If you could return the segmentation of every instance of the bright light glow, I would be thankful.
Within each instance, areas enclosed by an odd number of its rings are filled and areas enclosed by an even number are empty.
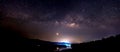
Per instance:
[[[70,26],[72,27],[76,25],[75,23],[71,23]]]
[[[68,39],[64,39],[60,41],[56,44],[59,45],[67,46],[64,48],[66,49],[71,49],[71,44],[69,40]],[[60,50],[65,50],[62,48],[60,48]]]
[[[58,50],[59,50],[59,47],[55,48]]]
[[[79,27],[79,25],[75,23],[68,23],[67,26],[70,27],[74,28],[75,27]]]
[[[64,39],[59,42],[71,43],[70,42],[70,41],[65,39]]]
[[[59,34],[60,33],[56,33],[57,37]]]

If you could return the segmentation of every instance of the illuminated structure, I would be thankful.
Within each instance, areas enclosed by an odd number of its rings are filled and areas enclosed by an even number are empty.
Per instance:
[[[71,43],[69,42],[58,42],[57,45],[59,45],[59,50],[58,49],[58,46],[57,49],[58,51],[60,51],[68,49],[71,49]]]

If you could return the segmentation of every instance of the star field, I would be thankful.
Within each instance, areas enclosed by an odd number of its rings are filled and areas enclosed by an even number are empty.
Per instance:
[[[120,0],[18,0],[0,0],[0,11],[4,20],[0,20],[2,21],[0,22],[4,21],[6,22],[9,18],[11,20],[7,21],[10,23],[19,24],[22,29],[23,27],[24,34],[26,35],[22,35],[29,38],[30,38],[43,40],[57,42],[64,39],[70,40],[69,41],[74,43],[75,42],[79,43],[81,42],[94,40],[101,39],[104,37],[114,36],[115,34],[119,34],[120,32],[120,12]],[[15,22],[11,22],[14,20],[15,20]],[[5,23],[3,22],[3,26]],[[11,25],[13,24],[8,24]]]

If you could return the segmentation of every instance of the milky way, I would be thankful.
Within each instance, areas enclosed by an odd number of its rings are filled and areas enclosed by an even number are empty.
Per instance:
[[[37,39],[55,42],[57,41],[64,40],[62,39],[68,40],[71,42],[81,42],[94,40],[101,39],[104,37],[114,36],[115,35],[120,33],[120,0],[18,0],[0,0],[0,13],[2,14],[1,18],[5,19],[0,21],[2,21],[6,22],[6,19],[10,19],[9,22],[10,24],[8,25],[13,25],[10,23],[19,24],[21,28],[22,26],[25,35],[22,35],[27,37],[29,38],[36,39]],[[17,21],[13,22],[11,22],[15,20]]]

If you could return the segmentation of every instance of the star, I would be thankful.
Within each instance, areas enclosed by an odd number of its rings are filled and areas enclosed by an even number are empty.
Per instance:
[[[60,35],[57,31],[56,35],[59,36]]]

